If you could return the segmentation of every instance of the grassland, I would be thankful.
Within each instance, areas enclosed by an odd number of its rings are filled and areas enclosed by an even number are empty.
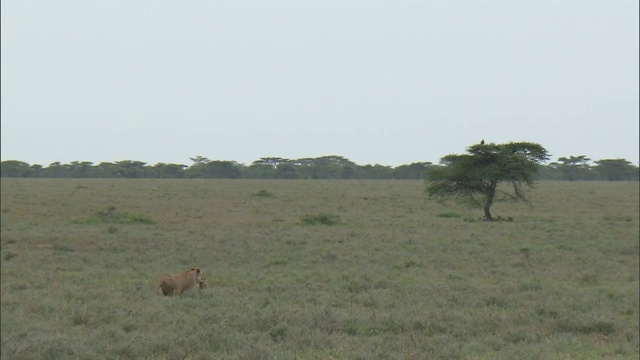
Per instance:
[[[573,182],[541,182],[531,193],[534,208],[508,203],[495,204],[491,213],[514,221],[489,223],[464,220],[481,216],[481,212],[431,202],[424,197],[422,181],[336,181],[1,179],[1,359],[615,359],[638,359],[639,351],[639,183]],[[177,272],[200,266],[208,278],[209,290],[193,290],[176,299],[153,294],[155,275]]]

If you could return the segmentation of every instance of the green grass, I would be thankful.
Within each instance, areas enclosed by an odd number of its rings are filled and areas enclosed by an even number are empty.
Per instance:
[[[103,210],[97,210],[94,216],[74,220],[75,223],[82,224],[114,223],[127,224],[154,224],[155,222],[146,216],[138,214],[124,213],[117,211],[115,206],[108,206]]]
[[[633,359],[639,356],[639,212],[638,183],[578,182],[541,182],[530,194],[534,207],[498,202],[491,213],[511,221],[492,222],[464,221],[481,217],[481,212],[427,200],[420,181],[159,180],[1,179],[1,359]],[[155,275],[186,270],[196,266],[204,270],[210,289],[190,291],[174,299],[153,294]]]
[[[459,213],[454,211],[448,211],[450,212],[446,212],[438,213],[436,216],[443,218],[459,218],[463,216]]]

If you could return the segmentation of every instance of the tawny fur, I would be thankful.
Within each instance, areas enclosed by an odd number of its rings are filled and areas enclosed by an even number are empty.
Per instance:
[[[205,277],[203,275],[202,277],[198,284],[200,290],[209,288]]]
[[[161,275],[156,278],[156,290],[159,295],[161,293],[166,296],[173,296],[180,295],[186,291],[197,285],[202,288],[201,284],[203,277],[202,271],[198,268],[193,268],[193,269],[172,275]]]

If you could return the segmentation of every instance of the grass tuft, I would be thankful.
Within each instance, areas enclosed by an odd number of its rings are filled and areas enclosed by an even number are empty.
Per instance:
[[[288,264],[289,260],[287,258],[281,257],[276,257],[278,258],[273,258],[269,260],[269,264],[277,266],[278,265],[284,265]]]
[[[87,218],[83,218],[73,221],[73,223],[80,224],[99,224],[103,223],[112,224],[155,224],[155,221],[146,216],[138,214],[118,212],[114,206],[109,206],[104,209],[96,211],[95,216]]]
[[[442,218],[459,218],[463,216],[462,214],[455,212],[451,211],[449,212],[445,212],[437,214],[436,216]]]
[[[562,318],[556,321],[555,325],[558,331],[565,332],[588,335],[591,334],[597,334],[608,335],[615,332],[615,326],[613,322],[609,321],[589,319],[589,320]]]
[[[328,225],[326,226],[336,225],[340,223],[340,216],[331,214],[323,213],[318,214],[305,214],[300,217],[302,225]]]
[[[275,196],[273,193],[263,189],[264,190],[259,190],[255,195],[255,196],[260,197],[265,197],[270,198]]]

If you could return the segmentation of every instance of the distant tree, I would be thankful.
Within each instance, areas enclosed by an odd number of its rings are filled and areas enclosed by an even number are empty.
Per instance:
[[[84,162],[72,161],[68,166],[69,172],[71,177],[76,178],[87,178],[94,177],[93,164],[92,162]]]
[[[120,177],[131,178],[142,178],[147,176],[146,162],[127,160],[122,161],[118,161],[115,163],[116,167],[115,171]]]
[[[341,171],[341,178],[344,179],[351,179],[355,177],[357,166],[356,164],[351,164],[349,165],[343,165]]]
[[[32,174],[32,169],[29,164],[25,162],[12,160],[2,161],[0,164],[0,176],[4,178],[15,178],[28,177]]]
[[[594,168],[603,180],[614,181],[623,181],[638,180],[638,167],[632,165],[632,163],[624,159],[605,159],[601,160],[595,161],[596,165]]]
[[[287,165],[286,169],[280,169],[280,173],[277,177],[286,173],[287,179],[294,175],[288,165],[292,165],[295,172],[295,178],[306,179],[345,179],[352,178],[357,165],[343,156],[333,155],[329,155],[315,158],[303,158],[289,161],[284,164],[278,164],[278,169],[283,165]]]
[[[314,175],[315,170],[314,169],[314,164],[315,158],[301,158],[292,161],[291,164],[295,166],[297,178],[302,179],[312,179]]]
[[[239,178],[241,174],[240,168],[240,164],[234,161],[207,161],[205,162],[200,162],[193,165],[185,170],[185,176],[189,178]]]
[[[277,157],[265,157],[255,161],[254,161],[244,173],[248,178],[257,178],[270,179],[274,178],[285,179],[283,178],[290,179],[297,178],[297,174],[294,165],[294,161],[289,159]]]
[[[194,158],[190,158],[194,163],[194,165],[198,165],[205,164],[211,161],[207,158],[201,156],[197,156]]]
[[[293,161],[288,159],[277,157],[267,157],[265,158],[260,158],[260,159],[253,162],[252,165],[267,165],[275,169],[278,165],[283,164],[290,163]]]
[[[362,179],[376,179],[374,180],[393,179],[393,173],[394,169],[391,167],[378,164],[373,165],[370,164],[362,166],[357,166],[356,171],[355,178]]]
[[[590,171],[589,162],[592,160],[583,155],[578,156],[562,157],[558,159],[559,164],[557,163],[552,163],[555,169],[556,169],[562,173],[565,180],[573,181],[576,180],[586,180],[590,178]]]
[[[429,170],[435,166],[430,162],[417,162],[407,165],[402,165],[394,168],[393,173],[393,179],[405,179],[407,180],[412,179],[425,179]]]
[[[42,165],[36,164],[34,164],[30,166],[31,170],[30,172],[30,176],[35,177],[43,177],[44,173],[44,169]]]
[[[257,179],[270,179],[274,178],[275,169],[270,165],[261,164],[257,164],[253,163],[253,164],[247,167],[241,168],[242,178]]]
[[[53,178],[63,178],[70,177],[70,166],[66,165],[59,162],[53,162],[43,169],[43,176]]]
[[[315,160],[314,158],[301,158],[299,159],[293,160],[293,164],[297,166],[306,167],[310,167],[314,164]]]
[[[182,178],[184,174],[184,169],[188,166],[180,164],[172,164],[158,163],[152,167],[152,171],[156,178]]]
[[[513,142],[505,144],[478,144],[467,147],[467,154],[458,155],[454,154],[443,157],[440,161],[444,166],[433,169],[429,174],[425,190],[429,197],[438,199],[442,201],[449,199],[459,199],[478,206],[483,207],[485,220],[490,221],[494,220],[489,210],[494,202],[500,200],[506,200],[519,201],[530,204],[525,192],[525,187],[529,188],[533,186],[533,176],[537,169],[537,165],[549,159],[548,151],[539,144],[527,142]],[[506,183],[512,188],[512,192],[504,191],[497,188],[500,183]]]
[[[276,169],[275,170],[274,177],[277,179],[294,179],[298,178],[298,176],[296,168],[291,162],[286,162],[288,163],[282,163],[278,164]]]
[[[547,164],[537,164],[538,169],[534,176],[534,181],[547,180],[563,180],[564,176],[559,169],[560,164],[556,162],[554,162]]]
[[[347,178],[353,175],[356,164],[342,156],[334,155],[328,155],[330,156],[325,156],[314,158],[309,169],[310,174],[312,179],[342,179]]]
[[[103,178],[118,178],[123,177],[122,171],[120,171],[118,166],[114,163],[108,162],[101,162],[96,168],[96,172],[99,174],[98,177]]]

